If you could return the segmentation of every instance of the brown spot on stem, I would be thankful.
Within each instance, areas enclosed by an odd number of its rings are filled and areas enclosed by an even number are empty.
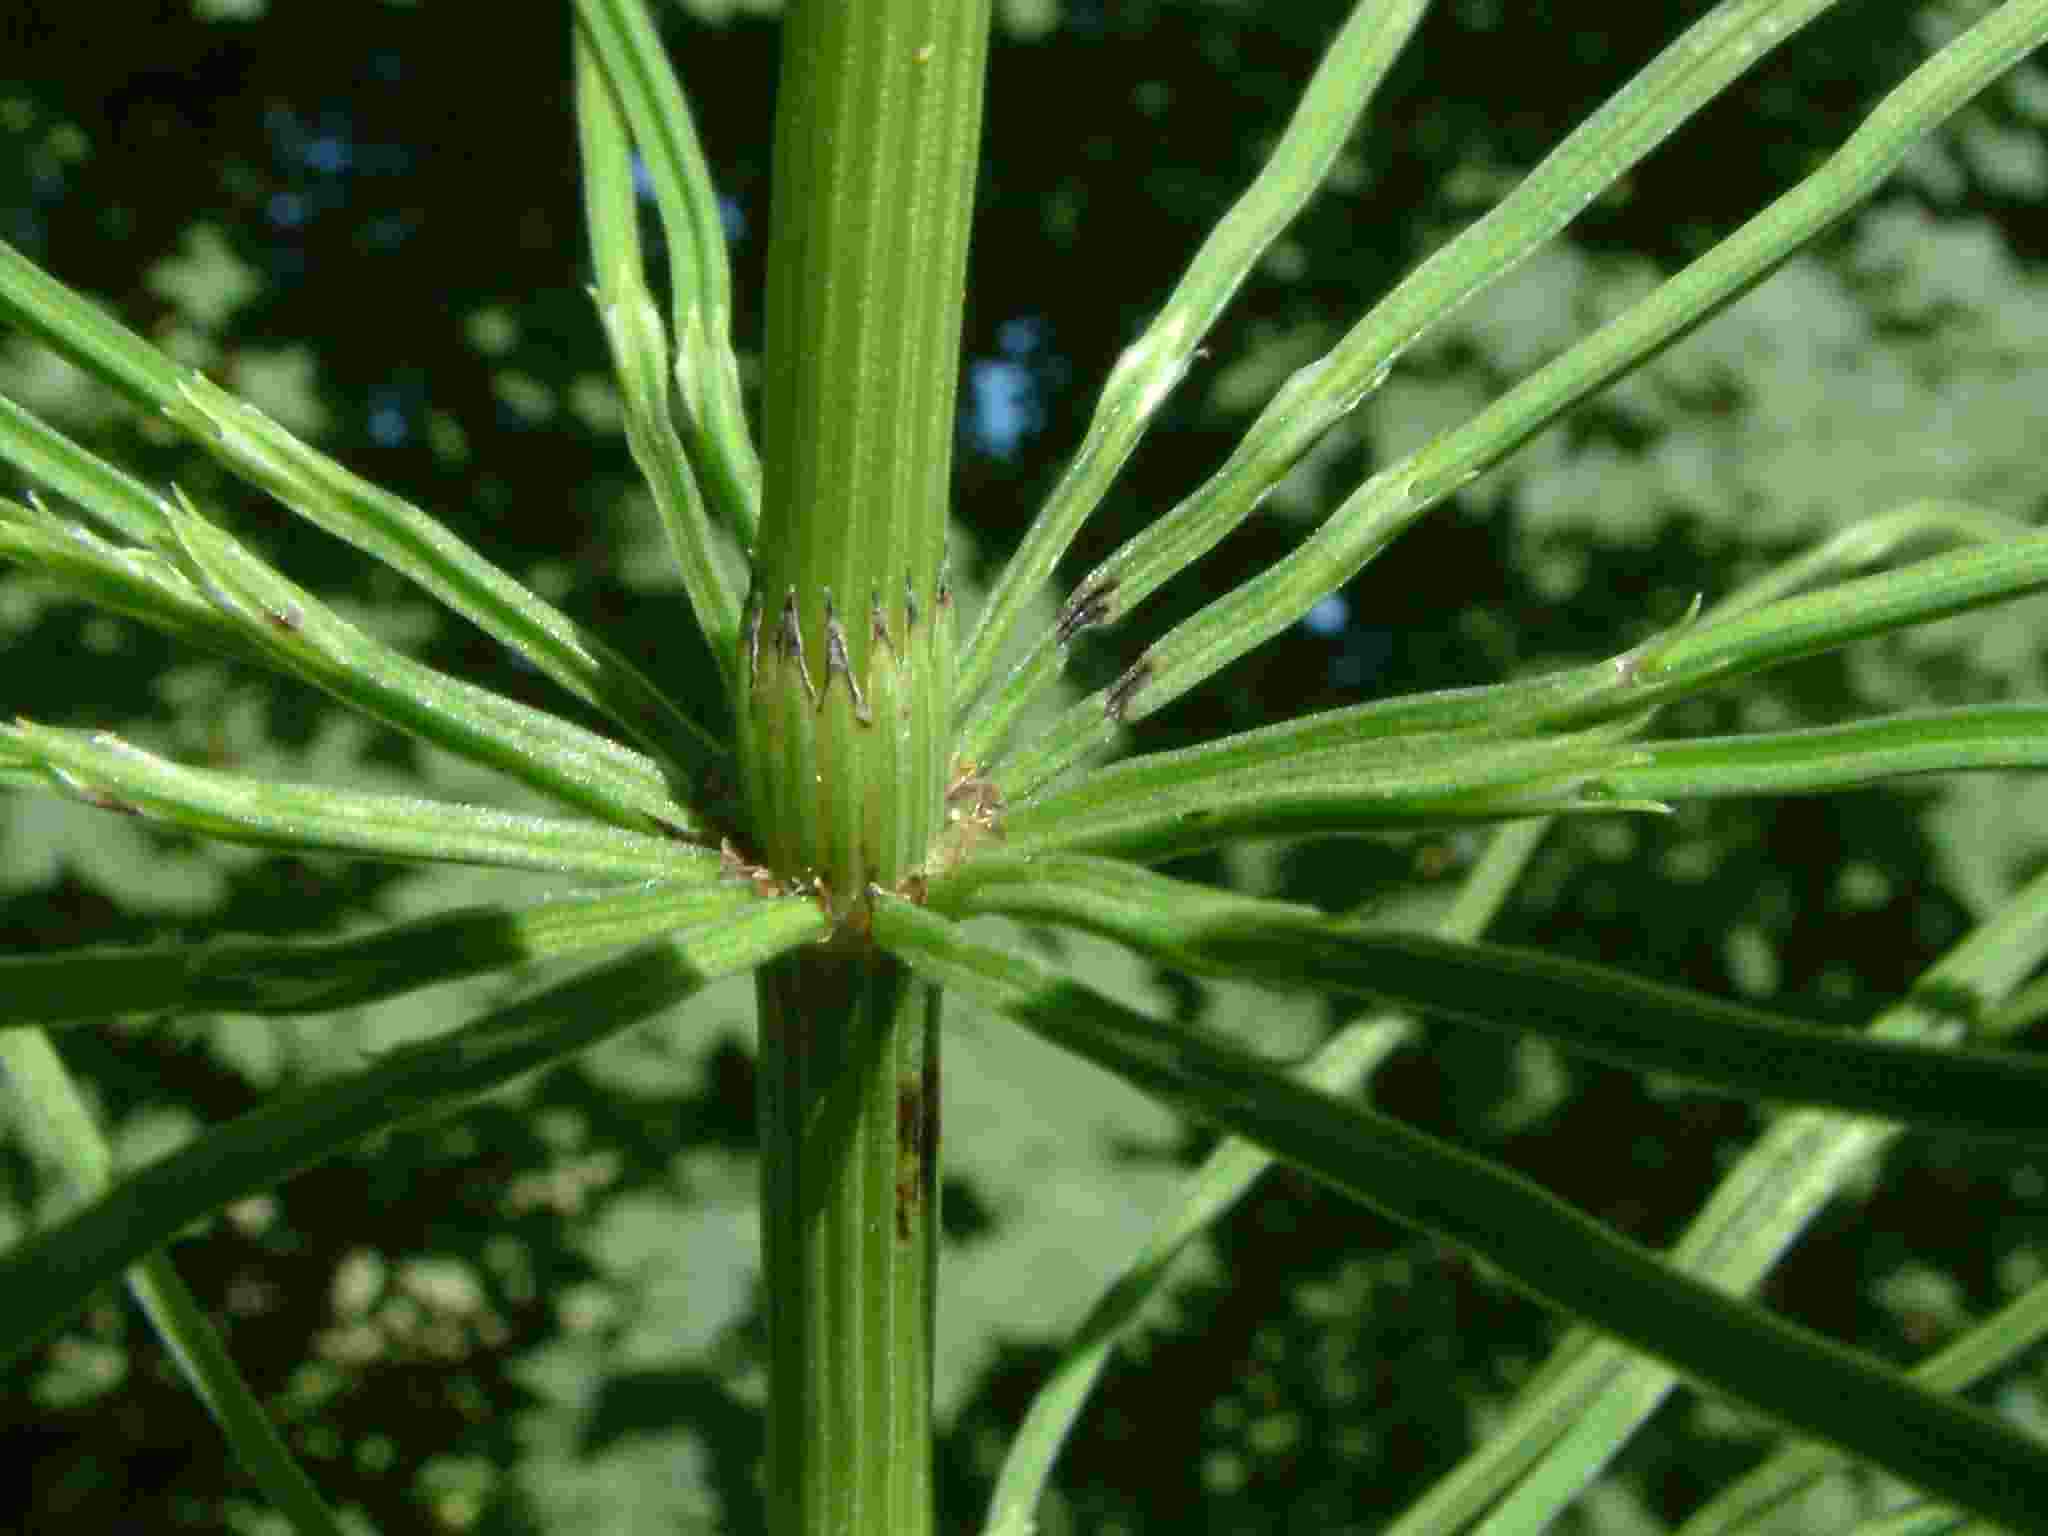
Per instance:
[[[872,944],[872,906],[867,900],[861,900],[854,903],[839,921],[845,936],[863,945]]]
[[[926,893],[925,879],[949,872],[987,843],[1002,840],[1005,799],[995,780],[980,775],[975,764],[964,759],[956,759],[944,795],[946,827],[913,891],[907,884],[898,888],[909,898],[922,904]]]
[[[921,1203],[918,1179],[920,1164],[915,1148],[919,1138],[921,1114],[918,1089],[899,1083],[897,1103],[897,1163],[895,1181],[895,1215],[896,1235],[899,1242],[908,1244],[912,1238],[915,1212]]]
[[[1104,704],[1105,715],[1108,719],[1120,723],[1124,720],[1136,696],[1154,674],[1150,660],[1141,658],[1114,683],[1105,695]]]
[[[946,806],[965,818],[992,826],[1004,808],[1005,802],[1000,789],[994,781],[977,775],[973,763],[960,762],[945,794]]]
[[[747,859],[730,839],[723,839],[720,844],[721,872],[725,877],[749,880],[756,894],[764,898],[778,897],[784,893],[784,886],[771,868]]]
[[[899,1242],[911,1242],[934,1181],[935,1157],[938,1143],[936,1062],[929,1054],[919,1077],[900,1080],[897,1087],[897,1161],[895,1185],[896,1232]]]

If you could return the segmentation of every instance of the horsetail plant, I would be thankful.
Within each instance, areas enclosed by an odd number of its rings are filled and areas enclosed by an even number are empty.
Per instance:
[[[37,490],[0,506],[0,553],[89,601],[231,658],[299,678],[367,717],[508,775],[557,804],[555,815],[260,782],[112,737],[18,721],[0,729],[6,783],[260,847],[573,873],[593,888],[528,906],[465,908],[358,938],[13,955],[0,966],[0,1061],[93,1198],[0,1255],[0,1342],[17,1359],[122,1272],[254,1476],[301,1531],[343,1528],[293,1462],[166,1256],[181,1228],[382,1128],[449,1108],[674,1006],[716,976],[755,972],[769,1403],[764,1485],[775,1532],[929,1531],[941,992],[953,987],[1229,1133],[1061,1363],[1001,1471],[988,1529],[1026,1532],[1073,1415],[1171,1256],[1278,1158],[1390,1217],[1445,1237],[1580,1322],[1499,1430],[1401,1522],[1403,1532],[1538,1528],[1600,1469],[1679,1377],[1763,1411],[1802,1440],[1701,1516],[1725,1530],[1839,1453],[1881,1465],[1937,1502],[2016,1530],[2048,1531],[2048,1448],[1953,1394],[2048,1329],[2045,1285],[1911,1378],[1743,1300],[1859,1160],[1906,1123],[2037,1145],[2048,1140],[2048,1061],[1984,1045],[2035,1011],[2009,1001],[2048,950],[2048,875],[1972,934],[1859,1037],[1477,937],[1552,817],[1660,813],[1675,798],[1809,793],[1903,775],[2048,763],[2048,707],[1996,706],[1897,716],[1823,730],[1666,742],[1649,731],[1666,705],[1788,661],[2048,588],[2048,538],[1967,507],[1923,503],[1877,518],[1607,662],[1491,686],[1366,703],[1180,750],[1110,761],[1134,724],[1294,622],[1459,487],[1750,288],[1859,202],[1938,126],[2048,36],[2048,0],[2007,0],[1933,54],[1817,171],[1717,246],[1454,430],[1378,469],[1282,562],[1162,635],[1119,679],[1023,736],[1082,634],[1119,623],[1246,519],[1308,450],[1465,299],[1509,271],[1829,0],[1723,0],[1515,188],[1281,387],[1224,466],[1074,585],[1043,634],[1022,629],[1058,565],[1241,282],[1324,179],[1423,14],[1424,0],[1361,0],[1265,167],[1113,370],[1073,461],[964,638],[945,553],[966,243],[980,134],[990,0],[797,0],[785,20],[757,453],[730,334],[730,274],[708,167],[649,14],[635,0],[576,0],[576,84],[596,308],[614,360],[625,425],[731,707],[725,722],[695,720],[637,666],[401,499],[365,481],[0,246],[0,311],[295,512],[414,582],[612,722],[610,737],[431,670],[363,631],[264,562],[177,488],[154,489],[0,400],[0,451]],[[1504,1169],[1363,1106],[1351,1092],[1398,1038],[1397,1016],[1370,1013],[1293,1067],[1126,1006],[967,925],[984,913],[1096,932],[1174,967],[1543,1037],[1594,1058],[1754,1100],[1792,1100],[1670,1253],[1650,1253]],[[121,1180],[45,1032],[130,1014],[322,1012],[539,959],[581,956],[590,968],[481,1019],[260,1108]],[[1193,885],[1145,867],[1239,839],[1390,835],[1457,822],[1507,822],[1433,934]],[[650,290],[636,215],[635,158],[651,187],[668,255],[666,305]],[[1897,549],[1932,537],[1946,552],[1894,565]]]

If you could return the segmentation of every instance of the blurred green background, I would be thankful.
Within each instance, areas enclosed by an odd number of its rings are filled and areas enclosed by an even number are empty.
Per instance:
[[[0,237],[360,470],[407,495],[632,653],[710,719],[710,671],[629,462],[586,285],[563,6],[12,0],[0,64]],[[743,982],[464,1114],[396,1132],[188,1234],[175,1258],[333,1501],[366,1509],[385,1532],[641,1533],[760,1528],[750,994]],[[2048,77],[2032,66],[1990,94],[1869,211],[1652,367],[1473,485],[1301,625],[1142,728],[1144,746],[1176,745],[1303,711],[1612,653],[1834,529],[1925,494],[2040,519],[2048,376]],[[1045,1530],[1317,1533],[1376,1528],[1452,1464],[1539,1360],[1559,1325],[1455,1254],[1276,1175],[1214,1236],[1078,1429]],[[1009,0],[1000,11],[966,327],[954,566],[969,597],[1006,556],[1079,435],[1100,380],[1269,146],[1344,8],[1331,0]],[[2043,862],[2048,785],[1990,775],[1967,782],[1574,826],[1554,833],[1494,934],[1856,1025]],[[1481,210],[1702,7],[1442,0],[1329,187],[1247,286],[1064,571],[1070,581],[1216,466],[1262,401],[1413,263]],[[1075,661],[1077,687],[1109,681],[1149,634],[1280,554],[1375,465],[1463,415],[1709,244],[1818,162],[1881,93],[1983,6],[1852,0],[1768,62],[1540,255],[1460,312],[1215,555]],[[957,1003],[948,1009],[942,1357],[944,1530],[978,1519],[1002,1448],[1069,1328],[1206,1142],[1124,1087]],[[239,933],[343,932],[464,902],[556,889],[539,877],[386,871],[228,850],[53,798],[0,799],[0,943],[9,950]],[[0,710],[46,722],[114,727],[176,753],[239,769],[518,803],[475,771],[344,719],[306,690],[193,655],[0,572]],[[125,1295],[107,1292],[0,1389],[0,1528],[35,1532],[274,1529]],[[1667,1241],[1758,1124],[1756,1111],[1462,1030],[1429,1027],[1380,1074],[1379,1103],[1513,1164],[1641,1240]],[[2044,1169],[1937,1137],[1908,1137],[1769,1282],[1772,1303],[1893,1359],[1912,1360],[2043,1274],[2048,1248]],[[63,1037],[125,1159],[144,1160],[286,1085],[465,1019],[535,978],[459,984],[336,1019],[133,1021]],[[538,677],[341,545],[254,498],[18,337],[0,336],[0,389],[134,471],[176,483],[326,599],[447,669],[574,714]],[[2044,695],[2039,602],[1795,668],[1664,722],[1682,733],[1833,720],[1914,704]],[[743,358],[758,349],[776,31],[770,5],[669,0],[659,9],[726,202]],[[1576,1530],[1659,1531],[1760,1455],[1768,1435],[1749,1417],[1680,1393],[1573,1516]],[[1308,845],[1192,861],[1181,872],[1400,918],[1426,913],[1478,845],[1463,836],[1426,846]],[[1063,945],[1095,984],[1286,1046],[1316,1037],[1325,1008],[1156,974],[1103,945]],[[70,1201],[11,1103],[0,1121],[0,1242]],[[1997,1382],[2000,1404],[2048,1424],[2048,1369]]]

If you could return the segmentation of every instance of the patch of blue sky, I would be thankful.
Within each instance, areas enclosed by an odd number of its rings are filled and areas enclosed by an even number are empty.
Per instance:
[[[403,445],[411,437],[411,424],[396,392],[389,390],[379,390],[371,397],[367,428],[372,441],[383,448],[395,448]]]
[[[1027,434],[1037,429],[1044,416],[1033,373],[1020,363],[1006,359],[977,359],[970,364],[968,375],[970,399],[968,429],[980,450],[996,458],[1011,458]]]
[[[1350,622],[1351,608],[1348,599],[1341,593],[1333,593],[1318,601],[1300,621],[1309,632],[1320,637],[1330,638],[1341,634]]]

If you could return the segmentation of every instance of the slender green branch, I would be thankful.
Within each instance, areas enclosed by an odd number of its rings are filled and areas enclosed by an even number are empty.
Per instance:
[[[1953,546],[1996,545],[2024,538],[2035,531],[2029,524],[1975,504],[1927,497],[1845,527],[1805,552],[1778,565],[1712,607],[1707,618],[1717,624],[1841,578],[1848,572],[1889,562],[1913,546],[1932,545],[1936,553]]]
[[[261,665],[263,653],[240,615],[224,611],[185,574],[176,560],[154,550],[111,543],[81,524],[52,514],[37,501],[22,503],[0,500],[0,559],[30,570],[88,602],[142,622],[178,640],[253,665]],[[163,525],[164,542],[175,548],[167,518]]]
[[[632,879],[706,878],[718,870],[720,855],[701,846],[585,821],[536,816],[416,797],[288,785],[227,773],[181,766],[107,732],[80,732],[23,723],[0,727],[0,763],[45,774],[47,786],[111,812],[143,816],[228,841],[305,852],[329,852],[384,860],[453,862]]]
[[[155,1249],[128,1271],[128,1285],[188,1380],[221,1427],[238,1458],[266,1495],[303,1536],[345,1536],[344,1530],[295,1459],[250,1386],[235,1367],[221,1339],[163,1251]],[[92,1198],[106,1193],[114,1183],[111,1152],[59,1055],[44,1035],[33,1029],[0,1029],[0,1070],[41,1125],[53,1154],[82,1193]]]
[[[627,828],[715,841],[710,824],[671,792],[658,762],[586,729],[417,663],[351,624],[197,513],[181,498],[166,504],[161,543],[167,553],[112,544],[77,524],[0,500],[0,560],[11,561],[95,604],[217,653],[309,682],[364,716],[519,780],[563,803]]]
[[[5,397],[0,397],[0,457],[11,463],[29,479],[67,498],[97,518],[106,528],[139,545],[160,544],[168,532],[165,520],[167,503],[139,481],[76,444]]]
[[[985,762],[1019,715],[1059,675],[1069,640],[1087,627],[1119,621],[1162,583],[1200,557],[1247,517],[1311,445],[1382,382],[1398,357],[1475,293],[1513,269],[1743,72],[1826,8],[1834,0],[1727,0],[1676,40],[1568,137],[1495,208],[1415,269],[1328,353],[1291,377],[1247,432],[1227,463],[1203,487],[1121,547],[1075,589],[1055,634],[1045,637],[966,726],[961,751],[970,761]],[[1216,669],[1234,632],[1220,617],[1212,627],[1199,616],[1181,642],[1195,653],[1183,659],[1177,649],[1148,658],[1133,675],[1091,701],[1098,727],[1144,714]],[[1303,562],[1334,570],[1328,530],[1243,597],[1227,600],[1236,625],[1272,617],[1265,589],[1277,582],[1298,597]],[[1387,471],[1334,516],[1331,524],[1355,525],[1358,505],[1370,504],[1388,536],[1420,513],[1404,473]],[[1315,600],[1342,582],[1319,575]]]
[[[1513,1034],[1532,1032],[1593,1057],[1637,1071],[1663,1072],[1746,1098],[1801,1102],[1977,1135],[2047,1142],[2048,1057],[2009,1052],[1939,1050],[1916,1044],[1866,1040],[1548,953],[1363,929],[1303,907],[1233,896],[1100,858],[998,855],[973,860],[929,891],[934,907],[960,915],[987,913],[1064,923],[1109,935],[1186,969],[1360,998]]]
[[[1629,801],[1603,788],[1620,769],[1636,760],[1640,750],[1616,730],[1595,730],[1571,736],[1525,740],[1438,732],[1406,734],[1294,754],[1272,763],[1240,763],[1237,740],[1206,748],[1118,764],[1011,809],[1000,823],[1004,847],[1014,855],[1083,851],[1152,863],[1240,839],[1405,832],[1454,822],[1597,810],[1664,810],[1656,801]]]
[[[635,830],[715,842],[710,804],[692,805],[669,783],[659,762],[585,728],[418,663],[362,631],[264,563],[216,525],[197,515],[180,497],[168,514],[183,569],[213,605],[240,623],[245,641],[272,667],[310,682],[360,714],[523,781],[558,801]]]
[[[36,1023],[52,1028],[129,1015],[224,1011],[285,1017],[357,1007],[461,978],[594,950],[622,948],[738,911],[757,899],[750,885],[735,879],[714,879],[708,868],[697,881],[668,880],[646,887],[556,898],[518,908],[472,907],[445,912],[357,937],[311,940],[224,937],[205,942],[143,947],[89,946],[49,953],[0,956],[0,1025]]]
[[[558,684],[598,708],[651,749],[671,757],[694,779],[706,773],[718,756],[714,740],[606,642],[516,581],[424,512],[309,447],[260,411],[194,373],[161,408],[165,416],[242,478],[264,489],[298,515],[378,559],[529,661]]]
[[[1911,1373],[1914,1379],[1931,1390],[1949,1392],[1961,1390],[2048,1340],[2048,1281],[2041,1281]],[[1841,1457],[1823,1445],[1803,1443],[1785,1447],[1748,1475],[1734,1483],[1686,1521],[1678,1536],[1730,1536],[1751,1528],[1787,1498],[1841,1467]]]
[[[210,1212],[265,1188],[377,1131],[429,1114],[445,1112],[534,1068],[546,1066],[673,1006],[714,978],[756,966],[822,935],[827,925],[813,902],[799,899],[758,903],[725,918],[685,929],[441,1037],[385,1054],[362,1071],[272,1101],[132,1175],[82,1210],[0,1252],[0,1291],[9,1301],[0,1319],[0,1365],[15,1359],[82,1305],[93,1289]]]
[[[1382,80],[1420,21],[1428,0],[1362,0],[1331,44],[1272,154],[1252,185],[1207,236],[1179,283],[1142,335],[1123,351],[1107,380],[1079,450],[991,590],[961,662],[958,701],[963,712],[992,678],[1001,652],[1037,593],[1192,362],[1214,322],[1261,257],[1323,183]]]
[[[10,245],[0,241],[0,314],[68,359],[91,376],[111,386],[146,411],[156,411],[176,397],[189,372],[119,323],[97,303],[69,289],[38,269]]]
[[[2008,705],[1904,714],[1832,728],[1698,740],[1642,743],[1639,757],[1615,769],[1603,782],[1604,788],[1628,800],[1802,794],[1845,790],[1917,774],[2048,766],[2048,707]]]
[[[585,205],[597,278],[595,296],[606,330],[621,391],[629,447],[652,492],[699,626],[723,672],[729,699],[737,658],[740,594],[719,556],[696,472],[668,409],[672,392],[667,335],[645,281],[638,230],[638,208],[626,128],[616,96],[594,54],[586,33],[580,30],[576,41],[577,101],[585,181]],[[674,274],[679,288],[690,274],[687,265]]]
[[[754,545],[759,523],[762,471],[747,427],[737,359],[731,336],[731,281],[723,218],[686,101],[644,5],[627,0],[577,0],[578,30],[598,59],[627,122],[653,192],[664,233],[671,293],[671,331],[676,349],[674,365],[691,465],[743,549]],[[610,286],[601,260],[600,287]],[[666,403],[665,384],[657,398]]]
[[[1004,1459],[985,1523],[987,1536],[1027,1536],[1034,1527],[1034,1513],[1058,1453],[1116,1347],[1128,1335],[1167,1280],[1173,1262],[1191,1241],[1235,1205],[1274,1161],[1271,1155],[1253,1143],[1232,1135],[1220,1143],[1182,1184],[1138,1255],[1082,1319],[1052,1375],[1036,1396]],[[1434,931],[1444,938],[1474,939],[1498,911],[1550,824],[1532,819],[1499,830]],[[1350,1095],[1411,1032],[1412,1019],[1402,1014],[1368,1013],[1335,1032],[1294,1074],[1303,1084],[1337,1096]]]
[[[381,560],[620,723],[652,749],[669,756],[694,780],[711,770],[719,756],[714,742],[615,650],[482,557],[426,514],[306,445],[258,410],[169,359],[0,242],[0,313],[94,376],[121,390],[146,410],[162,415],[246,480],[265,489],[294,512]]]
[[[1447,1238],[1500,1268],[1521,1289],[1663,1359],[1694,1381],[1881,1465],[1938,1496],[2021,1530],[2048,1530],[2048,1453],[2015,1427],[1965,1403],[1934,1395],[1887,1367],[1692,1279],[1516,1175],[1353,1102],[1334,1100],[1182,1026],[1152,1019],[1060,976],[1033,958],[975,940],[954,924],[901,900],[876,893],[875,936],[924,973],[1010,1014],[1038,1034],[1227,1129],[1258,1141],[1312,1177],[1389,1217]]]
[[[1321,597],[1344,583],[1422,515],[1484,470],[1503,460],[1559,415],[1709,319],[1864,200],[1931,131],[2048,36],[2048,0],[2009,0],[1939,52],[1889,95],[1825,166],[1686,269],[1462,426],[1378,472],[1290,555],[1175,628],[1112,686],[1077,704],[1002,771],[1008,793],[1022,794],[1114,741],[1126,722],[1142,719],[1297,620]]]
[[[1937,555],[1895,570],[1847,581],[1698,625],[1648,660],[1637,678],[1642,701],[1654,703],[1911,625],[1931,622],[2048,589],[2048,535],[2032,532],[2026,536]]]
[[[1666,1368],[1577,1329],[1553,1350],[1552,1357],[1486,1441],[1390,1527],[1386,1536],[1416,1536],[1465,1527],[1514,1483],[1513,1494],[1494,1516],[1493,1529],[1537,1529],[1552,1520],[1666,1396],[1676,1380]],[[1780,1114],[1730,1171],[1670,1254],[1673,1263],[1735,1294],[1749,1294],[1832,1197],[1856,1181],[1900,1130],[1892,1125],[1809,1109]],[[1868,1028],[1870,1038],[1898,1042],[1939,1042],[1956,1033],[1952,1000],[1967,999],[1979,1023],[1971,1038],[2001,1039],[2001,1005],[2048,954],[2048,874],[2043,875],[1923,973],[1910,997],[1883,1011]]]
[[[1007,797],[1038,807],[1078,793],[1093,807],[1128,798],[1134,805],[1157,794],[1237,775],[1283,774],[1320,753],[1350,747],[1365,757],[1401,747],[1390,739],[1456,732],[1472,743],[1617,722],[1626,726],[1681,698],[1854,642],[2011,600],[2048,587],[2048,537],[1960,503],[1918,503],[1849,529],[1718,605],[1703,620],[1693,615],[1609,660],[1494,685],[1404,696],[1307,716],[1180,751],[1143,756],[1099,771],[1054,796],[1028,801],[1050,765],[1068,756],[1059,729],[1001,767],[994,780]],[[1958,537],[1975,543],[1893,570],[1804,592],[1799,589],[1850,567],[1884,559],[1902,545]],[[1085,712],[1062,720],[1084,736],[1091,726]]]

